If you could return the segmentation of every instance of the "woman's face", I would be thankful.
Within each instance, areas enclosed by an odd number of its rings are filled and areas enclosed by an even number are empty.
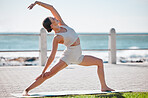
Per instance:
[[[56,26],[60,23],[59,22],[56,18],[50,17],[49,18],[52,24],[50,24]]]

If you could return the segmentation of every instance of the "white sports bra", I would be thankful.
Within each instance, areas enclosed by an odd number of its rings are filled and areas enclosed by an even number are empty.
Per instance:
[[[68,47],[70,47],[78,38],[78,36],[76,32],[71,28],[67,26],[61,25],[63,26],[59,26],[66,29],[67,31],[63,33],[55,33],[55,35],[59,35],[63,36],[64,40],[64,45]]]

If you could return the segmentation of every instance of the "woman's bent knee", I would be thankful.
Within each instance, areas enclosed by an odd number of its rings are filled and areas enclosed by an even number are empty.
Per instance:
[[[102,59],[98,59],[97,65],[99,66],[103,66],[103,60]]]

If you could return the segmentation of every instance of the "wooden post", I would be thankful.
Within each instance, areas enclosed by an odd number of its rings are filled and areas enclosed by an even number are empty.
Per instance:
[[[39,50],[40,48],[39,55],[39,64],[40,66],[44,66],[46,62],[47,58],[47,34],[44,28],[41,28],[40,32],[39,41]]]
[[[114,28],[113,27],[110,31],[109,42],[109,50],[110,48],[109,55],[109,63],[112,64],[116,64],[116,32]]]

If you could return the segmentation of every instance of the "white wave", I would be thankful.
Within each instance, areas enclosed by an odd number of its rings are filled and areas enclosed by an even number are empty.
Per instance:
[[[124,50],[126,51],[121,51],[117,52],[117,56],[119,57],[132,58],[141,58],[148,57],[148,50]]]
[[[134,61],[138,61],[144,59],[148,62],[148,51],[146,50],[125,50],[123,51],[117,51],[117,62],[123,60],[126,62]],[[0,65],[9,65],[7,66],[12,65],[10,66],[19,65],[23,65],[26,63],[23,63],[15,61],[10,61],[7,59],[11,59],[19,57],[39,57],[39,52],[15,52],[17,53],[9,52],[3,52],[5,53],[0,53]],[[82,54],[85,55],[90,55],[103,59],[104,62],[108,62],[108,58],[109,56],[107,51],[83,51]],[[58,51],[56,54],[56,57],[53,63],[54,66],[55,62],[57,62],[62,53],[62,51]],[[38,59],[34,62],[29,62],[33,65],[38,65],[39,62]],[[48,52],[47,56],[51,55],[50,54],[50,52]],[[7,61],[9,62],[6,62]],[[28,65],[28,62],[27,63]]]
[[[136,46],[131,46],[133,47],[129,47],[129,49],[140,49],[140,48]]]
[[[123,57],[127,58],[131,57],[135,58],[133,57],[148,57],[148,50],[125,50],[121,51],[117,51],[117,57]],[[17,53],[11,52],[2,52],[4,53],[0,53],[0,57],[7,57],[11,58],[20,57],[39,57],[39,52],[15,52]],[[106,51],[83,51],[82,54],[85,55],[90,55],[95,56],[99,58],[103,58],[101,59],[105,58],[108,58],[108,52]],[[62,51],[58,51],[56,54],[56,57],[60,57],[62,53]],[[47,54],[49,57],[50,53],[50,52],[48,52]]]

